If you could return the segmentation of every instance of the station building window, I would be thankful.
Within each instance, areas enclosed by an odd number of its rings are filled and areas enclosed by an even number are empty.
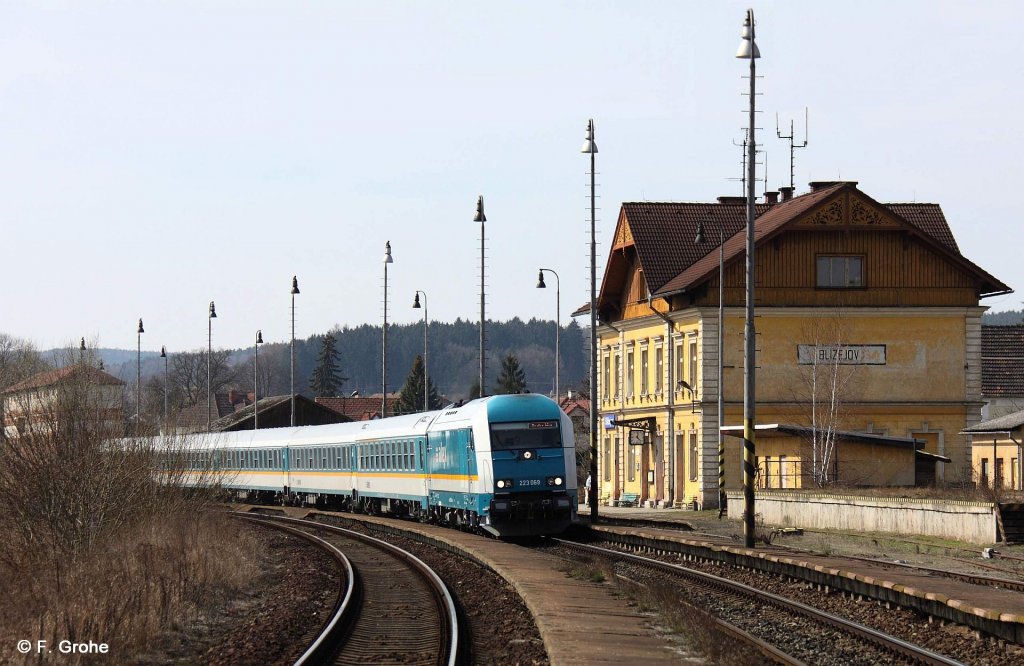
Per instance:
[[[826,255],[817,256],[817,276],[816,287],[821,288],[859,288],[864,287],[864,256]]]

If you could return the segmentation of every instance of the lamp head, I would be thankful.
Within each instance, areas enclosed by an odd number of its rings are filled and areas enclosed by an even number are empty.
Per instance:
[[[256,336],[256,345],[261,344],[264,342],[262,336],[261,330],[258,330]]]
[[[385,248],[385,254],[382,261],[386,264],[390,264],[394,262],[392,258],[390,242],[387,240]]]
[[[484,196],[480,195],[477,202],[476,211],[473,221],[476,222],[486,222],[486,217],[484,211],[484,202],[483,197]]]
[[[594,154],[599,152],[594,139],[594,123],[592,119],[589,119],[588,122],[585,140],[580,153],[590,154]]]
[[[421,307],[419,296],[419,292],[417,291],[415,295],[414,302],[412,306],[412,307],[416,309],[420,309]]]
[[[695,239],[695,244],[700,245],[704,244],[705,238],[704,239],[703,221],[698,220],[697,227]]]
[[[165,346],[162,346],[161,348],[161,352],[160,357],[163,358],[167,358],[167,355]]]
[[[293,275],[291,291],[291,295],[299,294],[300,292],[297,280],[297,276]]]
[[[86,350],[86,346],[85,342],[84,337],[82,337],[80,343],[80,351],[84,351]]]
[[[209,317],[210,319],[215,318],[217,318],[217,314],[216,314],[214,301],[211,301],[209,305]]]
[[[753,10],[748,8],[741,34],[742,40],[736,54],[736,58],[745,59],[753,59],[760,58],[759,50],[755,41],[755,36]]]
[[[536,288],[546,288],[546,285],[544,281],[543,270],[544,269],[540,269],[538,275],[538,280]]]
[[[140,317],[138,324],[137,333],[140,334],[144,333],[143,321]]]

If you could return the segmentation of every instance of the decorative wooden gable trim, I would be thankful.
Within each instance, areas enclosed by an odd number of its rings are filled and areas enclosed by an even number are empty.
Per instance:
[[[886,227],[895,229],[903,226],[890,212],[872,202],[858,192],[844,191],[829,201],[809,211],[792,223],[790,227],[813,228],[844,226],[851,226],[871,228],[879,228]]]
[[[619,250],[629,246],[634,246],[634,241],[633,234],[626,218],[625,214],[621,214],[618,221],[614,235],[613,245],[612,250]]]

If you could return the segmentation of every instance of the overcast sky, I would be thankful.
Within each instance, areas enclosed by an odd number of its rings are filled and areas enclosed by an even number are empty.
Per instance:
[[[209,300],[217,302],[214,347],[249,346],[258,328],[269,342],[289,338],[291,276],[299,277],[296,335],[303,338],[341,324],[381,323],[384,243],[390,239],[395,262],[389,266],[389,322],[421,322],[422,310],[410,309],[415,290],[426,290],[431,320],[478,319],[479,224],[472,222],[477,194],[486,197],[489,319],[555,318],[555,289],[535,290],[538,267],[553,268],[561,277],[562,323],[589,295],[588,158],[579,153],[588,117],[596,120],[599,195],[599,274],[621,201],[709,201],[722,194],[739,195],[747,64],[735,58],[746,2],[271,2],[3,2],[0,6],[0,281],[0,330],[47,348],[86,338],[111,347],[134,348],[137,318],[144,318],[143,350],[205,348]],[[1022,56],[1019,48],[1024,2],[833,2],[781,0],[756,4],[760,125],[771,190],[789,183],[788,145],[776,137],[776,115],[802,139],[804,107],[810,108],[809,145],[795,156],[798,194],[813,180],[857,180],[865,193],[883,202],[912,201],[941,203],[964,255],[1018,291],[1024,286],[1020,214]],[[1019,309],[1022,294],[983,300],[993,310]]]

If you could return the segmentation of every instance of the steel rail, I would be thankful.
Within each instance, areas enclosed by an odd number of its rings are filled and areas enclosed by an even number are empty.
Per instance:
[[[350,602],[353,597],[356,579],[353,568],[349,560],[342,551],[332,544],[310,533],[284,525],[278,525],[265,520],[266,516],[235,513],[230,513],[234,517],[241,518],[254,523],[266,525],[287,532],[304,539],[326,550],[340,565],[346,579],[344,594],[340,595],[328,620],[318,633],[316,637],[303,654],[295,661],[293,666],[302,666],[323,661],[327,652],[334,647],[337,632],[343,627],[350,612]]]
[[[938,666],[965,666],[960,662],[895,637],[798,602],[731,580],[681,566],[622,552],[582,543],[553,539],[557,543],[564,546],[592,552],[611,559],[620,559],[674,574],[709,587],[716,588],[735,595],[766,602],[778,608],[801,615],[814,621],[822,623],[871,643],[883,650],[903,656],[916,663]]]
[[[260,515],[257,521],[282,522],[300,525],[304,527],[334,532],[376,547],[408,563],[426,579],[435,593],[435,597],[438,603],[441,619],[447,626],[442,629],[442,635],[447,634],[447,642],[438,661],[439,665],[454,666],[458,663],[460,639],[458,616],[454,601],[445,583],[429,566],[413,554],[383,540],[337,526],[309,520],[280,516]]]

